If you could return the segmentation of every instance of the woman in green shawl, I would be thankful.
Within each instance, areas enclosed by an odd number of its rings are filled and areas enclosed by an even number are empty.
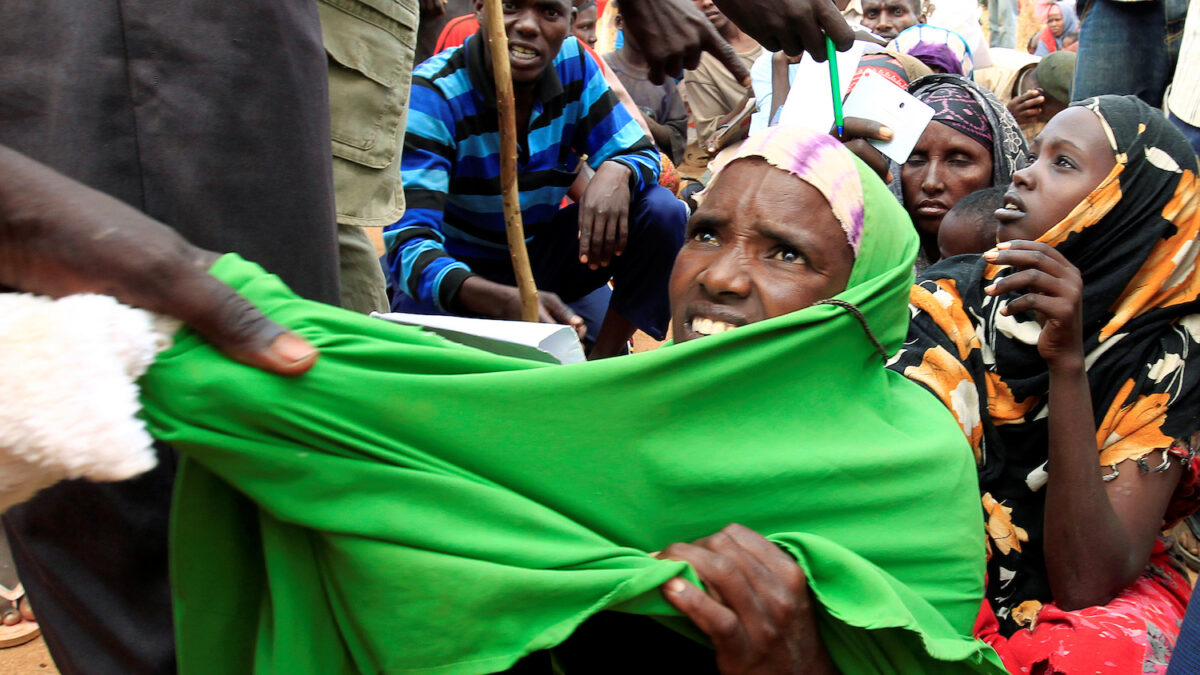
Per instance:
[[[261,268],[228,254],[208,271],[321,350],[321,357],[306,374],[288,380],[227,359],[197,335],[185,329],[141,381],[146,419],[153,433],[184,453],[173,510],[172,557],[180,670],[184,673],[482,673],[503,670],[530,653],[559,646],[590,616],[642,615],[703,642],[707,630],[725,672],[770,668],[750,654],[730,653],[748,622],[748,613],[771,605],[753,580],[731,586],[706,576],[705,557],[730,536],[757,547],[759,532],[799,563],[790,580],[801,601],[810,596],[827,664],[849,673],[1002,672],[994,654],[969,633],[982,596],[984,542],[978,530],[977,486],[969,451],[948,410],[883,363],[904,339],[917,238],[900,205],[877,178],[832,138],[779,129],[744,150],[694,217],[672,284],[675,328],[684,344],[606,362],[553,367],[488,354],[421,332],[301,300]],[[699,582],[747,592],[742,598],[699,593]],[[31,290],[30,278],[0,273]]]

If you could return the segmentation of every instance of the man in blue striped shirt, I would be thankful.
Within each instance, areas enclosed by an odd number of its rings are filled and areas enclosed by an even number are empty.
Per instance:
[[[569,34],[572,9],[569,0],[507,0],[503,5],[516,103],[520,203],[544,320],[582,326],[580,318],[561,301],[574,302],[613,280],[613,299],[591,352],[592,358],[618,353],[636,327],[661,340],[668,322],[667,282],[674,257],[682,242],[686,213],[685,205],[658,185],[659,157],[648,137],[610,91],[597,65]],[[435,55],[415,69],[401,166],[407,210],[401,221],[384,229],[395,311],[446,313],[516,319],[521,312],[507,247],[499,177],[499,140],[495,90],[486,38],[482,33],[469,38],[464,46]],[[595,172],[577,205],[559,207],[574,178],[581,154]],[[482,0],[476,1],[476,11],[484,25]]]

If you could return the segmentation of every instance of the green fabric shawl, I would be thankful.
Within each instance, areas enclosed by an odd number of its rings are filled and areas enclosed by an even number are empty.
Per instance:
[[[454,345],[430,334],[299,299],[272,276],[235,256],[225,256],[211,272],[322,349],[314,370],[295,380],[272,376],[227,360],[186,329],[140,383],[150,429],[184,453],[174,507],[172,558],[181,673],[483,673],[505,669],[523,655],[561,643],[585,618],[603,609],[649,614],[682,631],[693,630],[661,597],[658,586],[688,567],[647,556],[673,542],[695,540],[735,521],[768,535],[797,558],[822,606],[821,633],[836,663],[846,673],[1004,672],[992,651],[970,637],[982,596],[984,550],[973,457],[949,412],[931,395],[888,369],[858,321],[845,308],[825,305],[658,351],[600,362],[547,367]],[[891,194],[862,168],[868,219],[849,289],[838,297],[860,307],[878,339],[893,353],[904,339],[916,235]]]

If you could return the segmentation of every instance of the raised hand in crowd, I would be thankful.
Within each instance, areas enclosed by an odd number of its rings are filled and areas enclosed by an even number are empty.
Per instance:
[[[632,34],[634,42],[639,46],[649,67],[649,78],[656,84],[662,84],[667,76],[680,77],[684,69],[694,69],[698,66],[701,52],[706,51],[714,55],[735,77],[746,85],[750,86],[750,74],[735,51],[691,0],[624,0],[620,7],[625,30]]]
[[[219,255],[193,246],[171,229],[127,205],[68,178],[8,148],[0,147],[0,284],[21,291],[56,297],[89,292],[108,294],[125,303],[180,318],[232,358],[252,366],[283,375],[296,375],[307,371],[317,359],[317,351],[308,342],[269,319],[230,288],[206,272]]]
[[[891,182],[890,162],[886,156],[868,142],[869,140],[890,141],[894,135],[891,129],[876,121],[857,117],[845,117],[842,135],[839,137],[843,144],[864,162],[886,182]],[[831,135],[837,136],[836,128],[830,130]]]
[[[642,48],[649,67],[650,80],[661,85],[665,76],[680,76],[683,69],[693,69],[698,65],[701,51],[709,51],[738,79],[749,87],[751,77],[734,50],[719,34],[690,0],[625,0],[621,6],[625,27]],[[818,61],[825,61],[825,33],[830,36],[839,50],[849,49],[855,35],[834,4],[828,0],[715,0],[718,7],[740,28],[770,51],[783,51],[792,56],[807,50]]]
[[[855,39],[853,31],[832,0],[713,0],[720,10],[742,30],[753,38],[769,51],[782,51],[793,57],[807,51],[818,63],[826,60],[825,34],[830,36],[838,50],[848,50]]]
[[[1043,89],[1031,89],[1013,98],[1007,103],[1007,107],[1019,124],[1025,124],[1037,121],[1042,113],[1046,99]]]

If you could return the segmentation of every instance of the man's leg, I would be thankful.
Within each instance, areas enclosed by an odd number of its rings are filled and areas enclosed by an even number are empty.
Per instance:
[[[1168,115],[1171,122],[1180,130],[1191,145],[1196,153],[1200,156],[1200,128],[1191,125],[1175,116],[1173,113]]]
[[[145,475],[121,483],[64,482],[44,490],[27,503],[12,508],[4,517],[13,557],[58,670],[65,675],[120,674],[137,673],[170,675],[175,669],[171,595],[167,577],[168,511],[176,463],[174,451],[159,443],[159,466]]]
[[[371,311],[388,312],[389,306],[386,291],[386,282],[373,244],[363,228],[355,225],[338,224],[339,261],[341,289],[341,304],[343,308],[368,315]]]
[[[1161,107],[1170,69],[1166,47],[1166,18],[1163,2],[1117,2],[1113,0],[1095,0],[1082,23],[1072,98],[1078,100],[1104,94],[1135,94],[1153,107]]]
[[[991,0],[989,7],[989,23],[990,35],[989,46],[1012,49],[1016,48],[1017,36],[1018,8],[1017,0]]]
[[[668,284],[675,258],[683,242],[687,218],[687,206],[667,190],[658,186],[653,186],[634,199],[630,209],[628,243],[622,256],[616,257],[610,268],[614,285],[614,294],[610,308],[639,329],[658,340],[664,339],[670,319]]]

